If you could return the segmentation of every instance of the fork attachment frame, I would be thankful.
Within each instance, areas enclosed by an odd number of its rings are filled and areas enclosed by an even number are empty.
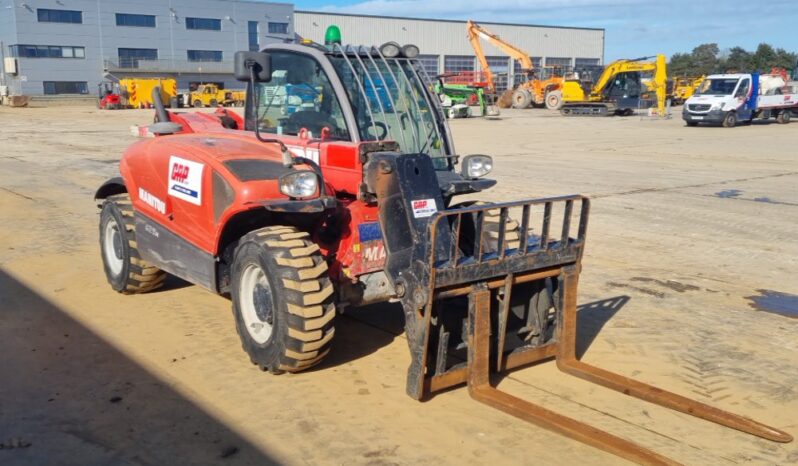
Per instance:
[[[418,310],[411,347],[418,345],[408,376],[408,393],[417,398],[466,382],[472,398],[532,423],[640,464],[672,465],[678,463],[641,446],[496,389],[490,382],[490,372],[500,372],[553,358],[561,371],[634,397],[766,439],[778,442],[791,442],[792,436],[788,433],[749,419],[581,362],[576,358],[577,302],[577,287],[588,217],[589,200],[578,196],[563,197],[475,207],[439,212],[430,222],[430,244],[435,244],[439,229],[448,226],[451,253],[442,258],[439,253],[431,252],[429,263],[429,285],[426,304]],[[508,315],[511,311],[511,296],[518,285],[556,281],[557,289],[552,298],[554,327],[550,337],[507,351],[505,347]],[[445,353],[452,331],[444,331],[443,322],[447,311],[445,301],[452,298],[467,299],[468,305],[464,342],[467,352],[467,362],[448,365],[453,356]],[[461,257],[459,228],[464,214],[476,219],[477,238],[473,257]],[[481,248],[485,217],[489,210],[499,213],[498,245],[494,252],[486,254]],[[521,207],[523,213],[520,228],[520,245],[512,250],[505,243],[508,209]],[[554,242],[549,233],[553,207],[558,203],[564,204],[562,235]],[[530,207],[543,206],[541,235],[530,235]],[[569,233],[574,203],[581,203],[577,238],[570,238]],[[437,344],[430,344],[431,334],[436,334]],[[451,215],[455,220],[444,220]]]

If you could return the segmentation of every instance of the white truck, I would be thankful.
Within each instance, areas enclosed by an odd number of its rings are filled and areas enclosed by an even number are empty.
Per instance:
[[[783,77],[776,75],[762,75],[754,73],[751,74],[721,74],[708,76],[696,92],[684,103],[682,116],[688,126],[696,126],[700,123],[720,124],[725,127],[733,127],[739,122],[746,124],[757,118],[767,119],[774,116],[778,123],[784,124],[789,123],[792,111],[798,111],[798,95],[793,87],[788,87]]]

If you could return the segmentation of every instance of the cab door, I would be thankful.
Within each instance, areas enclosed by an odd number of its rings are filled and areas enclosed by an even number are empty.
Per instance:
[[[751,95],[751,78],[745,77],[740,80],[734,94],[735,103],[738,109],[738,120],[750,120],[755,109],[756,101],[756,96]]]

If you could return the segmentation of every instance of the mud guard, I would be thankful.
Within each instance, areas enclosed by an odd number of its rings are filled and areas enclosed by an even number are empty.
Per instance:
[[[119,177],[115,177],[106,181],[99,187],[94,196],[94,200],[103,200],[110,196],[117,194],[121,194],[127,192],[127,189],[124,182],[123,178]]]

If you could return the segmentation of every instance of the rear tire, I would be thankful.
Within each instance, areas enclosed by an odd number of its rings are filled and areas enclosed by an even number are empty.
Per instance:
[[[108,281],[114,290],[124,294],[142,293],[152,291],[161,287],[166,277],[166,273],[144,261],[137,250],[134,227],[134,211],[128,194],[121,194],[107,197],[103,204],[100,219],[100,245],[105,273]]]
[[[562,97],[562,91],[552,91],[547,94],[545,100],[546,108],[550,110],[560,110],[563,104]]]
[[[232,278],[231,294],[236,326],[243,348],[255,365],[274,374],[303,371],[319,363],[328,354],[333,336],[335,311],[333,286],[327,274],[327,265],[316,244],[311,241],[308,234],[288,226],[272,226],[253,231],[243,237],[236,248],[231,272]]]
[[[193,102],[193,106],[196,108],[200,108],[203,107],[202,102],[198,99]]]
[[[518,89],[513,92],[512,99],[512,107],[518,109],[523,109],[527,108],[531,105],[532,101],[532,95],[528,90],[524,89]]]
[[[735,113],[733,112],[728,112],[724,118],[722,122],[722,126],[727,128],[731,128],[736,126],[737,121],[737,117]]]
[[[789,110],[782,110],[776,118],[776,122],[779,124],[787,124],[790,122],[791,118],[791,111]]]
[[[219,107],[219,104],[217,100],[216,99],[212,99],[210,102],[210,107],[214,108]]]

